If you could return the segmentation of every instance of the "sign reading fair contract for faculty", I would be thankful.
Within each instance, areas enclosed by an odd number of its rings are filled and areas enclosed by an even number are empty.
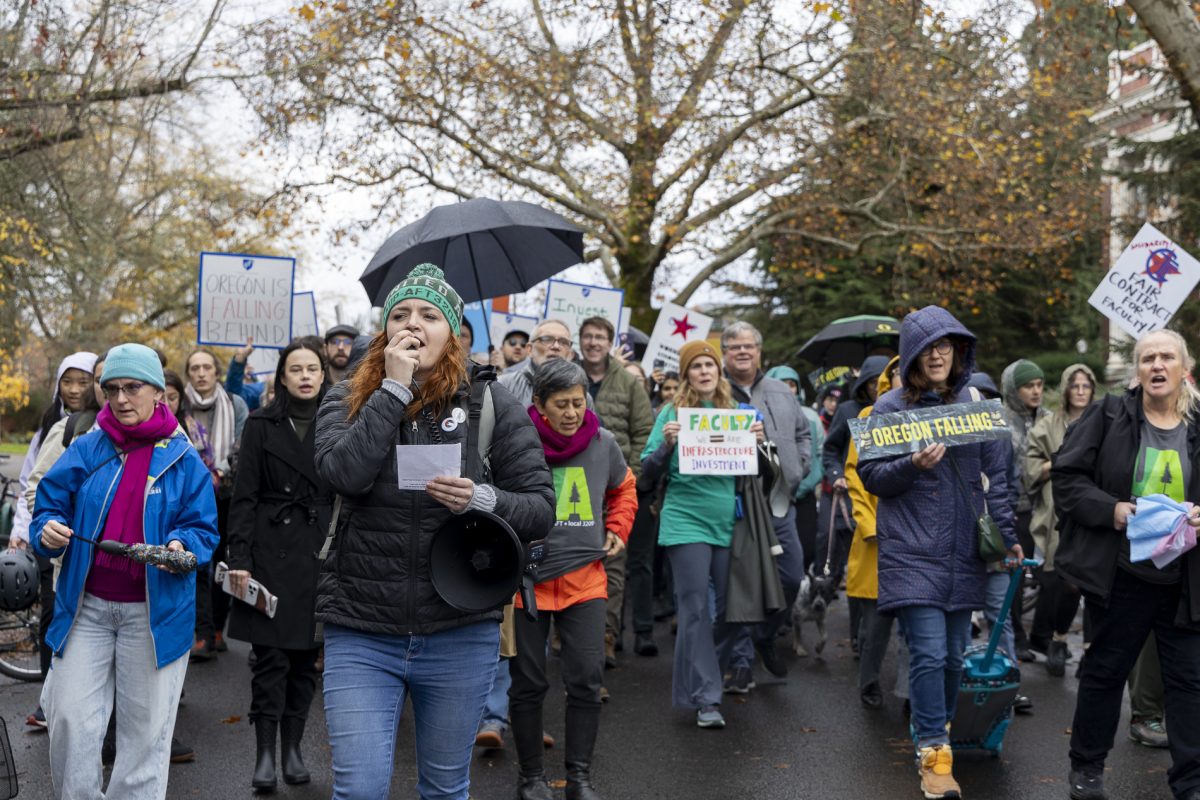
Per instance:
[[[755,411],[707,409],[678,409],[677,418],[681,426],[678,441],[679,474],[700,475],[756,475],[758,471],[756,436],[750,429],[756,419]]]
[[[861,462],[882,458],[915,453],[931,444],[940,443],[948,447],[1008,438],[1012,431],[1005,417],[999,399],[920,408],[883,414],[875,414],[847,421]]]
[[[198,343],[204,345],[241,347],[248,341],[261,348],[285,348],[292,339],[292,314],[295,268],[295,259],[269,256],[217,253],[201,253],[198,292]]]
[[[1139,231],[1089,298],[1089,303],[1134,338],[1165,327],[1200,280],[1200,263],[1180,247],[1147,222]]]

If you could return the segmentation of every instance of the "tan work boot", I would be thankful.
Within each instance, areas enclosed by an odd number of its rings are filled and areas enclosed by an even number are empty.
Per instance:
[[[616,642],[616,637],[614,633],[610,632],[605,632],[605,669],[612,669],[616,667],[617,663],[615,648]]]
[[[921,789],[926,800],[942,800],[946,798],[961,798],[961,789],[952,776],[953,757],[950,745],[936,745],[918,750],[919,773],[921,777]]]

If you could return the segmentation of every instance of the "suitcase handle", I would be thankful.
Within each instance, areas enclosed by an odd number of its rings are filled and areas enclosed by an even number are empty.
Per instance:
[[[1011,610],[1019,583],[1019,577],[1023,568],[1039,566],[1042,562],[1031,559],[1024,559],[1018,564],[1008,561],[1003,562],[1005,567],[1012,570],[1010,584],[989,638],[988,646],[980,665],[981,669],[986,671],[990,668],[1002,634],[1005,622]]]

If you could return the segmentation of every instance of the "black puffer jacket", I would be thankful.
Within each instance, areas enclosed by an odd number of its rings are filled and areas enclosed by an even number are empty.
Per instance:
[[[1059,516],[1060,540],[1054,564],[1057,571],[1087,594],[1107,605],[1126,533],[1112,527],[1116,503],[1130,500],[1144,417],[1140,387],[1130,394],[1110,395],[1088,407],[1081,418],[1067,429],[1063,444],[1052,459],[1051,484],[1055,507]],[[1175,620],[1177,626],[1200,631],[1200,547],[1182,555],[1182,596]],[[1185,496],[1192,502],[1200,501],[1200,425],[1189,421],[1187,433],[1189,455],[1193,468]]]
[[[330,390],[318,413],[316,424],[316,469],[343,497],[337,540],[320,578],[316,610],[319,621],[362,630],[393,635],[428,634],[487,619],[499,620],[502,613],[464,614],[445,603],[436,593],[429,574],[429,555],[433,534],[451,517],[451,512],[422,491],[399,491],[396,470],[396,445],[436,443],[434,426],[442,443],[467,443],[467,423],[447,432],[441,425],[452,409],[412,422],[405,418],[406,405],[385,389],[376,390],[351,423],[347,421],[349,383],[343,382]],[[485,481],[496,488],[496,514],[507,521],[523,541],[543,538],[553,526],[555,498],[552,481],[538,436],[527,413],[507,390],[494,381],[490,386],[496,418],[490,451],[491,477]],[[462,385],[454,404],[466,409],[469,386]]]

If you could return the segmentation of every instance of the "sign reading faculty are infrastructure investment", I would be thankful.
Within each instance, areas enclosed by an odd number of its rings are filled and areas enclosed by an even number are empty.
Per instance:
[[[939,443],[951,447],[959,445],[1007,438],[1012,434],[999,400],[982,401],[913,409],[883,414],[872,414],[866,417],[848,420],[860,462],[918,452],[930,444]]]
[[[292,338],[292,314],[295,259],[269,256],[217,253],[202,253],[200,257],[198,324],[197,342],[204,345],[239,347],[252,340],[256,347],[285,348]]]
[[[756,475],[758,471],[756,436],[750,429],[758,417],[754,410],[678,409],[677,418],[681,426],[678,442],[679,474],[700,475]]]
[[[1193,257],[1147,222],[1124,251],[1089,299],[1089,303],[1133,337],[1165,327],[1200,279],[1200,263]]]

